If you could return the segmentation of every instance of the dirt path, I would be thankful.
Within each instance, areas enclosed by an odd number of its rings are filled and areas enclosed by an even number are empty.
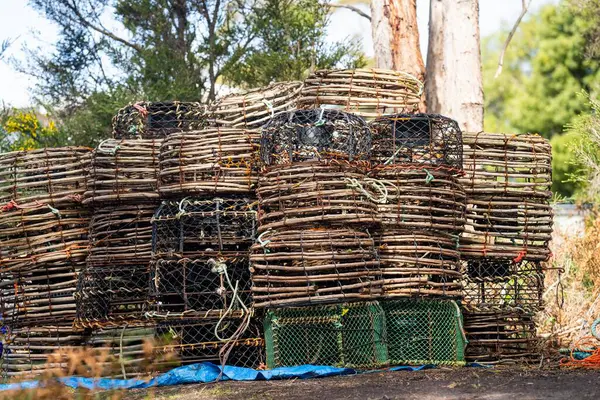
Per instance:
[[[600,398],[600,371],[559,371],[462,368],[464,369],[432,370],[413,372],[377,372],[358,375],[306,380],[293,380],[265,382],[224,382],[206,385],[191,385],[157,389],[153,394],[155,399],[216,400],[228,399],[241,400],[271,400],[275,399],[296,400],[324,399],[328,400],[349,399],[374,400],[411,399],[545,399],[567,399],[572,400]],[[127,398],[131,400],[144,398],[149,394],[145,391],[134,391]]]

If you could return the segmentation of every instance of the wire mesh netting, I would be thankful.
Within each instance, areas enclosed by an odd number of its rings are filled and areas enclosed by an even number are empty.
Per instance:
[[[65,204],[79,203],[86,187],[84,170],[89,162],[90,149],[86,147],[63,147],[59,148],[46,148],[34,150],[18,151],[0,154],[0,208],[4,211],[12,210],[20,206],[47,204],[54,206]]]
[[[334,159],[354,161],[368,159],[371,143],[371,134],[365,121],[360,117],[336,110],[331,110],[321,109],[298,110],[276,114],[262,129],[261,136],[261,157],[264,165],[274,165],[328,159]]]
[[[543,263],[534,261],[520,261],[492,258],[483,258],[479,259],[475,259],[464,262],[466,263],[465,273],[468,278],[500,278],[515,275],[525,275],[533,273],[542,273],[545,269]]]
[[[205,361],[242,367],[253,368],[264,367],[265,359],[265,345],[262,326],[255,318],[226,318],[221,320],[213,319],[188,319],[159,322],[156,329],[156,337],[159,352],[174,354],[176,359],[182,364],[200,363]]]
[[[530,311],[534,311],[540,309],[543,304],[542,300],[544,276],[541,272],[535,271],[532,272],[499,277],[464,277],[463,284],[464,306],[479,310],[499,310],[522,309]]]
[[[271,167],[262,172],[257,191],[259,202],[259,219],[261,231],[321,225],[334,226],[358,225],[364,228],[378,224],[376,204],[369,199],[370,194],[360,183],[365,177],[364,166],[351,163],[329,161],[331,162],[305,162]]]
[[[86,339],[85,346],[98,352],[94,354],[96,362],[95,372],[98,376],[128,379],[135,377],[145,376],[179,366],[180,362],[174,352],[164,352],[160,346],[167,343],[160,343],[157,337],[156,323],[145,323],[145,324],[108,327],[94,330]]]
[[[151,222],[156,206],[152,204],[142,204],[138,205],[121,205],[113,207],[97,209],[91,219],[89,236],[90,249],[85,268],[79,278],[76,296],[77,304],[77,323],[84,326],[115,324],[142,318],[149,302],[150,263],[152,251],[152,226]]]
[[[145,202],[158,200],[157,184],[159,163],[159,153],[162,140],[124,139],[119,140],[109,139],[100,143],[93,153],[90,168],[87,179],[87,189],[84,195],[84,203],[96,207],[108,204]]]
[[[71,325],[54,325],[50,324],[45,326],[28,327],[9,330],[4,336],[2,354],[0,365],[4,377],[26,377],[38,375],[51,371],[63,369],[66,365],[66,358],[68,353],[76,349],[80,349],[84,341],[84,331],[73,329]],[[50,363],[47,357],[54,353],[53,359]]]
[[[154,304],[152,308],[155,312],[146,313],[151,316],[175,316],[179,314],[189,316],[193,313],[203,316],[217,316],[233,313],[237,315],[244,312],[242,304],[249,308],[251,301],[251,281],[247,255],[243,253],[213,252],[208,252],[193,259],[188,258],[174,259],[156,259],[152,265],[152,278],[151,287]]]
[[[264,320],[267,363],[268,368],[309,364],[357,368],[371,368],[385,366],[388,360],[386,327],[384,311],[378,302],[363,302],[359,303],[346,303],[323,306],[313,306],[298,308],[286,308],[269,310]]]
[[[381,287],[379,261],[373,240],[368,233],[347,229],[318,229],[287,230],[280,233],[270,232],[263,233],[258,242],[252,246],[250,255],[253,286],[254,307],[276,307],[374,298],[381,295]]]
[[[379,69],[345,69],[341,70],[319,70],[312,73],[305,81],[298,103],[298,108],[312,108],[322,106],[335,106],[341,108],[345,111],[352,112],[365,117],[376,117],[387,114],[416,111],[423,91],[423,84],[416,78],[410,74],[398,71]]]
[[[469,343],[466,349],[466,360],[470,362],[483,362],[487,363],[506,362],[537,362],[540,357],[539,340],[536,336],[536,326],[533,313],[517,310],[505,310],[501,312],[488,312],[464,310],[465,331]]]
[[[200,103],[196,102],[185,102],[173,101],[171,102],[139,102],[131,104],[119,110],[112,120],[113,137],[117,139],[130,138],[141,138],[145,139],[158,138],[162,138],[170,134],[183,131],[196,130],[204,128],[208,124],[206,107]]]
[[[251,303],[250,292],[251,281],[248,265],[248,250],[255,238],[256,224],[256,212],[252,203],[247,199],[224,199],[202,200],[185,199],[180,202],[164,202],[155,214],[153,225],[153,258],[151,272],[151,288],[153,297],[152,316],[181,315],[219,316],[247,312]]]
[[[387,229],[375,237],[381,266],[381,274],[383,281],[383,296],[388,297],[425,297],[438,296],[459,298],[462,294],[462,286],[461,282],[462,274],[459,259],[459,253],[456,247],[456,237],[425,231],[402,231]]]
[[[433,364],[440,365],[464,365],[466,340],[463,330],[462,314],[456,302],[448,300],[407,299],[403,300],[383,301],[381,305],[385,313],[389,356],[390,364],[413,365]]]
[[[186,198],[178,202],[174,201],[164,201],[157,210],[153,219],[153,251],[155,257],[170,256],[193,258],[197,254],[201,255],[208,251],[222,251],[245,252],[254,241],[256,229],[256,203],[250,199],[244,198],[216,198],[208,200],[201,199]]]
[[[242,93],[236,93],[225,96],[218,99],[208,107],[209,116],[211,124],[218,126],[228,126],[235,127],[256,128],[260,127],[266,123],[277,113],[294,109],[299,95],[302,88],[302,82],[293,82],[279,82],[263,87],[249,90]]]
[[[463,168],[463,146],[462,133],[456,121],[441,115],[433,114],[398,114],[376,119],[369,124],[373,136],[372,141],[372,154],[371,158],[375,164],[384,165],[403,165],[408,164],[412,166],[419,165],[435,167],[442,166],[454,169],[455,174]]]
[[[258,147],[259,137],[259,132],[235,128],[209,128],[204,130],[170,135],[165,141],[161,149],[160,158],[160,194],[165,197],[174,196],[217,194],[247,194],[253,190],[258,178],[256,151]]]

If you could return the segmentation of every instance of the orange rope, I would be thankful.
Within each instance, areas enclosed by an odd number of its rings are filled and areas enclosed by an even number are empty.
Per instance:
[[[600,348],[597,339],[592,336],[586,336],[575,343],[571,350],[569,357],[561,359],[560,364],[563,367],[594,369],[600,369]],[[574,352],[579,351],[589,352],[583,349],[590,349],[591,355],[583,359],[579,360],[574,357]]]

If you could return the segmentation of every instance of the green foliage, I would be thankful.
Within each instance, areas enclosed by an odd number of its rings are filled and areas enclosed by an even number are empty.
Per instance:
[[[322,2],[311,0],[268,0],[256,8],[256,18],[254,25],[256,36],[253,47],[235,64],[229,65],[224,80],[235,85],[252,87],[266,85],[276,80],[299,80],[304,78],[310,70],[338,66],[354,68],[363,66],[367,63],[359,48],[359,42],[352,40],[328,46],[324,41],[330,8]]]
[[[30,0],[31,5],[59,27],[59,36],[54,53],[29,52],[29,64],[21,68],[39,78],[36,94],[57,120],[66,144],[93,145],[110,133],[110,117],[129,100],[213,100],[220,82],[242,87],[253,87],[279,80],[301,79],[310,68],[325,68],[335,66],[362,66],[365,62],[355,39],[328,46],[324,42],[328,20],[328,6],[319,0],[99,0]]]
[[[562,134],[556,135],[552,137],[551,142],[553,153],[552,165],[553,171],[553,180],[552,191],[566,197],[570,197],[581,188],[582,184],[578,178],[581,174],[582,166],[578,161],[576,153],[576,147],[580,140],[579,132],[568,132]]]
[[[0,151],[28,150],[33,149],[52,146],[58,146],[64,139],[63,135],[57,128],[54,122],[50,120],[46,124],[41,121],[34,111],[24,111],[15,109],[5,114],[1,119],[1,124],[0,131],[3,135],[0,141]]]
[[[568,134],[575,138],[570,144],[577,166],[580,168],[570,176],[572,182],[576,185],[578,196],[581,201],[600,202],[600,102],[588,96],[589,108],[587,112],[577,116],[569,126]]]
[[[494,128],[519,132],[536,132],[549,138],[563,131],[564,126],[587,107],[585,99],[577,95],[582,90],[593,92],[600,81],[600,59],[588,56],[585,51],[590,31],[595,27],[595,21],[576,13],[565,3],[545,6],[522,22],[506,52],[503,73],[494,80],[498,57],[507,33],[501,32],[483,40],[482,53],[484,76],[484,91],[486,98],[486,129]]]

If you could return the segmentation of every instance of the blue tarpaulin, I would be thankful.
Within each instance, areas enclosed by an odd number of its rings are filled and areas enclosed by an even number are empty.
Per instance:
[[[285,367],[268,370],[256,370],[248,368],[229,366],[222,367],[211,363],[206,362],[179,367],[158,376],[150,380],[97,378],[71,377],[57,378],[62,384],[74,388],[80,388],[106,390],[127,389],[137,389],[195,383],[207,383],[214,382],[218,379],[225,380],[243,381],[285,379],[297,378],[302,379],[357,374],[356,370],[348,368],[340,368],[328,366],[305,365],[292,367]],[[0,384],[0,391],[26,389],[32,389],[38,387],[39,381],[28,381],[19,383],[5,384]],[[435,367],[431,365],[421,366],[400,366],[388,369],[392,371],[416,371]]]

